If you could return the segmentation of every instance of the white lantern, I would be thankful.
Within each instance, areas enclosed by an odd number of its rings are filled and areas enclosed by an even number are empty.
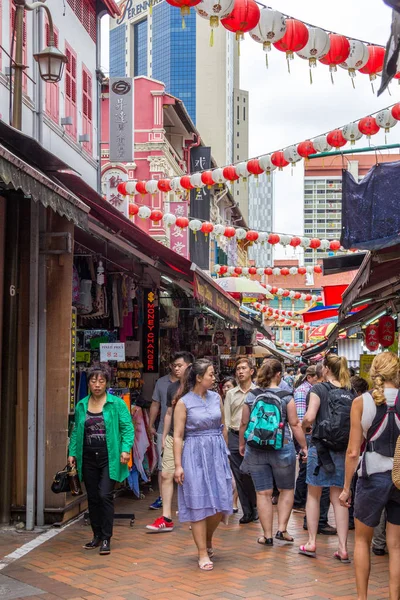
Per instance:
[[[292,238],[291,236],[287,235],[280,235],[280,244],[284,246],[285,246],[289,245]]]
[[[210,27],[215,28],[219,26],[219,21],[224,18],[230,15],[234,7],[234,0],[202,0],[195,8],[195,9],[199,16],[205,19],[209,19]],[[211,38],[211,45],[213,45],[212,42],[213,38]]]
[[[294,145],[287,147],[283,152],[283,153],[285,160],[293,165],[302,159],[302,157],[298,154],[296,145]]]
[[[367,46],[362,42],[358,40],[349,40],[350,44],[350,52],[345,62],[341,63],[340,66],[348,71],[350,76],[353,80],[356,75],[356,71],[360,69],[365,66],[369,59],[369,54]],[[354,80],[353,85],[354,87]]]
[[[312,301],[315,302],[317,301],[317,295],[312,295]]]
[[[294,299],[295,295],[295,293],[292,289],[289,294],[289,298],[292,299]]]
[[[228,275],[232,275],[235,271],[235,267],[231,266],[229,266],[228,269],[227,273]]]
[[[264,274],[264,268],[257,268],[257,275],[259,276],[263,276]]]
[[[271,291],[272,287],[271,285],[267,284],[266,286],[266,290],[269,292]]]
[[[325,250],[329,249],[330,245],[330,244],[329,240],[324,239],[320,241],[322,242],[321,243],[320,248],[321,250]]]
[[[300,300],[305,301],[306,297],[306,294],[302,293],[300,299]]]
[[[220,272],[221,266],[219,265],[215,265],[214,268],[214,272],[217,274],[221,273]]]
[[[202,188],[205,184],[202,182],[201,177],[201,173],[198,172],[193,174],[190,177],[190,181],[193,186],[198,190]]]
[[[290,275],[294,275],[293,276],[298,274],[298,268],[296,267],[291,267],[289,270]]]
[[[343,136],[346,140],[351,142],[351,145],[354,145],[356,141],[360,139],[363,135],[359,129],[358,127],[358,123],[352,123],[348,124],[343,127],[342,132]]]
[[[249,274],[249,268],[245,267],[243,267],[242,272],[243,275],[248,276]]]
[[[261,244],[264,244],[267,240],[269,236],[268,237],[268,233],[264,232],[259,232],[259,236],[257,242]]]
[[[327,136],[326,135],[322,135],[315,138],[312,142],[314,147],[316,151],[321,153],[330,151],[333,148],[328,144],[327,140]]]
[[[179,192],[183,192],[184,190],[180,184],[180,181],[181,177],[175,177],[170,180],[170,186],[172,190],[176,193]]]
[[[272,44],[282,39],[286,32],[286,20],[281,12],[265,7],[260,12],[260,18],[256,27],[249,32],[252,39],[259,43],[263,43],[263,48],[265,52],[270,52]],[[268,67],[268,59],[266,55],[267,65]]]
[[[263,155],[258,159],[260,167],[266,172],[268,176],[277,168],[271,161],[271,155]]]
[[[236,228],[236,238],[239,240],[243,240],[246,238],[246,234],[247,234],[246,230],[242,228],[238,228],[237,230]]]
[[[200,220],[196,219],[193,219],[189,221],[189,227],[195,234],[200,230],[202,226],[202,222]]]
[[[177,218],[174,214],[170,213],[165,213],[163,217],[163,221],[165,226],[168,227],[172,227],[176,222],[176,218]]]
[[[312,274],[314,272],[314,268],[312,266],[308,266],[307,265],[306,270],[308,274]]]
[[[301,239],[301,246],[306,249],[307,248],[309,248],[310,244],[310,239],[305,237],[304,237],[302,238]]]
[[[211,171],[213,181],[221,186],[222,186],[222,184],[226,182],[226,178],[223,175],[223,169],[221,168],[217,168]]]
[[[136,185],[137,181],[127,181],[125,187],[127,194],[131,196],[135,195],[138,193],[136,189]]]
[[[242,177],[245,181],[250,174],[250,173],[247,168],[247,164],[246,162],[242,162],[235,165],[235,171],[238,176],[241,177]]]
[[[139,208],[138,215],[141,219],[147,219],[149,218],[151,213],[151,209],[147,206],[142,206]]]
[[[219,236],[223,235],[223,234],[225,230],[225,226],[221,224],[216,224],[214,227],[214,232],[213,230],[214,235],[218,237]]]
[[[154,195],[158,192],[158,188],[157,181],[153,179],[146,181],[145,188],[148,193],[152,195]]]
[[[280,288],[277,290],[277,295],[280,296],[282,296],[284,292],[284,289]]]
[[[317,61],[325,56],[329,52],[330,46],[330,39],[328,34],[322,29],[314,27],[309,27],[309,38],[306,46],[296,53],[301,58],[309,61],[310,68],[312,67],[316,67]]]
[[[398,121],[394,118],[390,109],[385,109],[377,113],[375,117],[378,126],[385,130],[386,133],[388,133],[392,127],[396,125]]]
[[[273,268],[273,275],[276,276],[280,276],[281,274],[281,269],[276,267],[277,268]]]

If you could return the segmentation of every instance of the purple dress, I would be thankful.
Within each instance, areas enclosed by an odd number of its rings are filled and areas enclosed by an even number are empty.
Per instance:
[[[216,392],[208,391],[204,400],[192,391],[181,398],[186,407],[187,415],[185,430],[185,441],[182,454],[182,465],[184,472],[184,481],[182,486],[178,486],[178,498],[179,518],[180,522],[196,522],[220,512],[226,515],[233,513],[232,478],[228,458],[228,450],[222,432],[222,425],[220,403],[220,397]]]

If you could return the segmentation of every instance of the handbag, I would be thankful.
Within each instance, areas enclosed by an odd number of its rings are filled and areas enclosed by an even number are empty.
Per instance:
[[[399,436],[396,444],[394,456],[392,475],[392,479],[394,486],[400,490],[400,436]]]
[[[57,494],[61,493],[70,492],[69,474],[70,468],[67,464],[63,470],[57,472],[54,477],[51,487],[52,492]]]

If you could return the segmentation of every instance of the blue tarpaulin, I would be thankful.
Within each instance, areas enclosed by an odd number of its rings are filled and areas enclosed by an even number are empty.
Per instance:
[[[349,171],[343,170],[342,199],[342,231],[341,244],[345,249],[358,248],[356,249],[375,250],[400,243],[400,162],[376,164],[358,184]]]

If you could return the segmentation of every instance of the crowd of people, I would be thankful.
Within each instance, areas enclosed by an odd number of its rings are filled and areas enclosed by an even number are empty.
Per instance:
[[[374,357],[370,373],[372,390],[365,380],[351,372],[344,357],[329,353],[320,364],[285,370],[279,360],[266,357],[257,372],[250,358],[242,357],[237,360],[234,375],[217,384],[213,364],[205,359],[196,360],[189,352],[178,352],[173,356],[170,373],[157,381],[150,410],[150,424],[159,448],[159,496],[150,508],[162,512],[147,528],[152,533],[173,532],[172,511],[175,481],[178,485],[178,515],[181,523],[189,523],[198,553],[198,567],[205,572],[213,569],[213,535],[218,525],[241,507],[240,526],[259,520],[263,534],[256,541],[264,547],[273,547],[275,540],[293,545],[294,539],[288,529],[292,511],[304,511],[304,525],[309,537],[297,548],[300,555],[317,558],[317,534],[337,535],[337,549],[333,557],[343,564],[351,563],[347,543],[349,529],[355,529],[354,555],[358,600],[367,600],[371,543],[374,554],[389,554],[390,600],[400,600],[400,491],[392,482],[393,459],[400,428],[399,358],[389,351]],[[106,392],[106,376],[99,370],[89,376],[90,394],[77,409],[79,422],[72,435],[69,462],[76,465],[88,489],[89,507],[94,537],[84,548],[100,547],[103,554],[109,552],[111,535],[110,480],[119,481],[124,476],[128,447],[133,441],[133,429],[129,428],[125,408]],[[330,504],[334,512],[335,528],[327,522]],[[277,525],[274,529],[274,504],[277,504]],[[121,442],[117,451],[114,438],[119,435]]]

